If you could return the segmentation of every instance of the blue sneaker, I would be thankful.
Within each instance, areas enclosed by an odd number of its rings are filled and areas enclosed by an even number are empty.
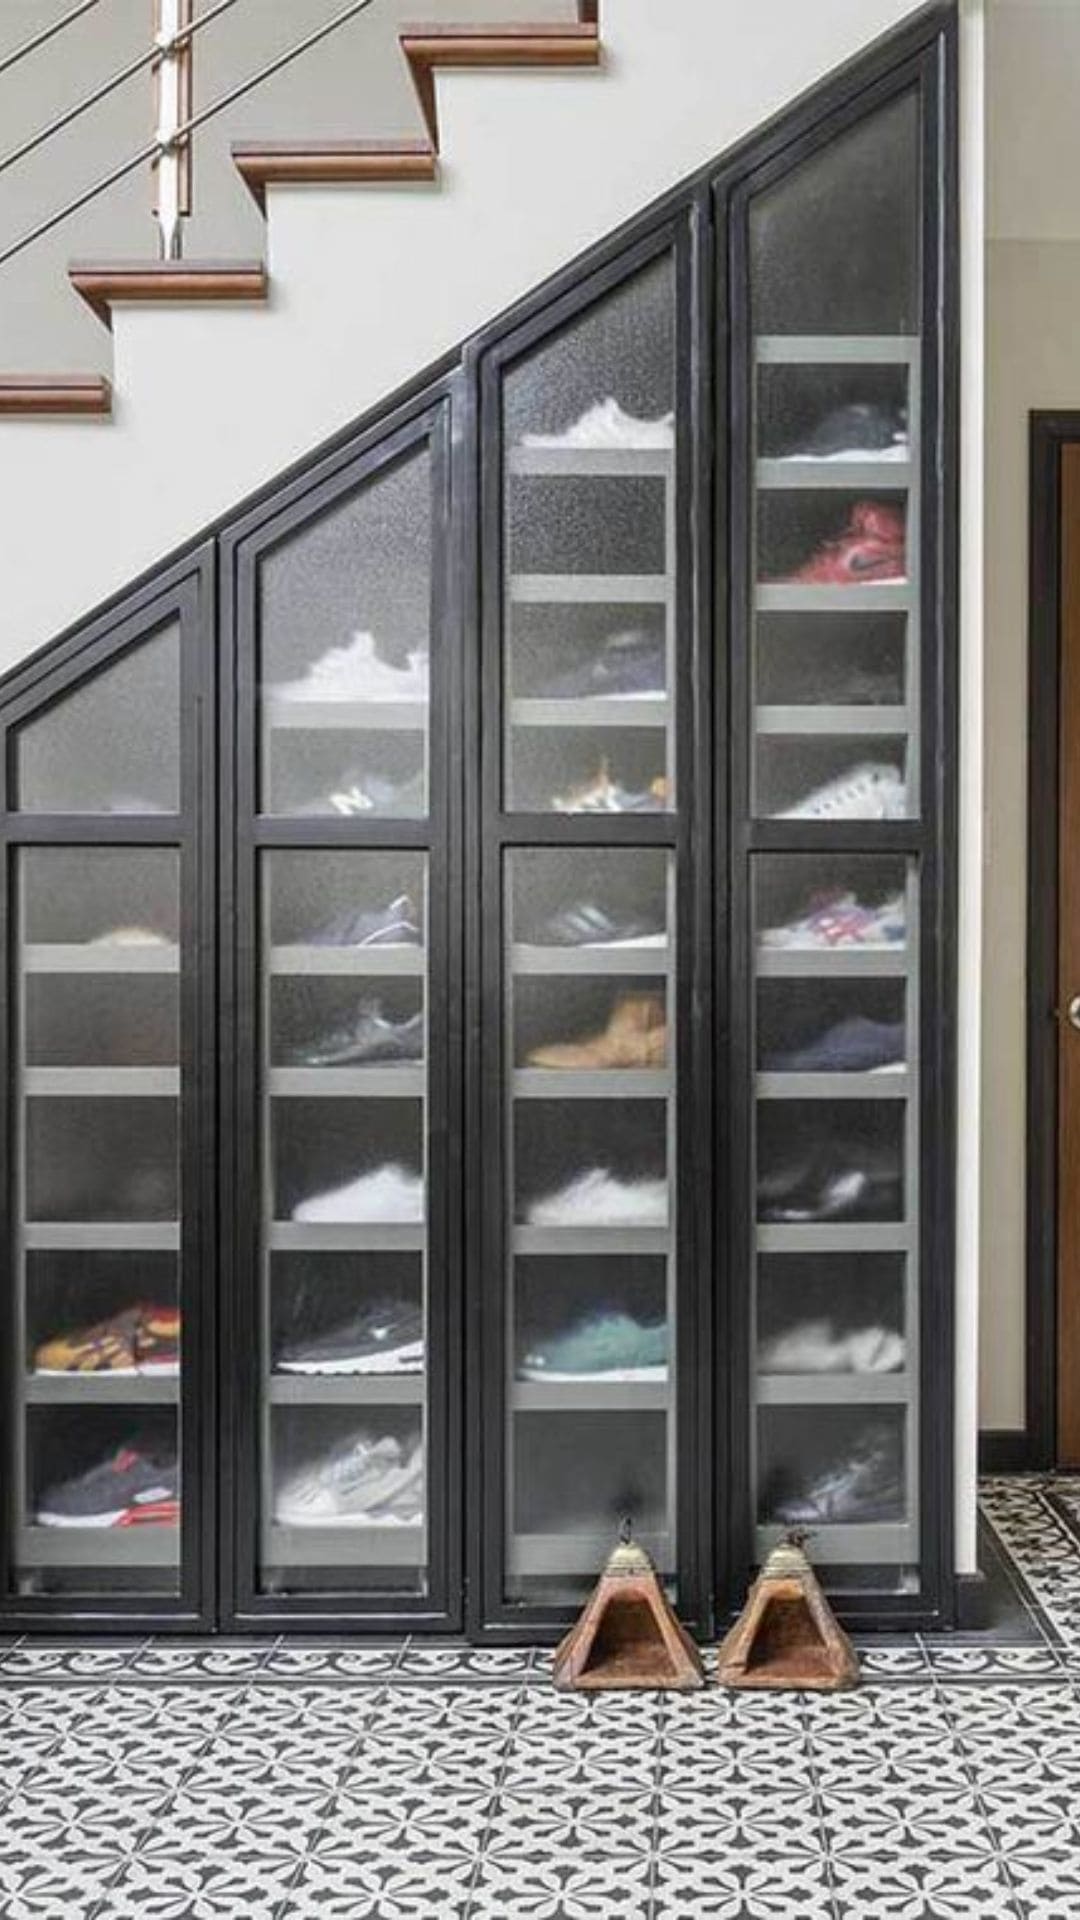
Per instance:
[[[667,1324],[664,1320],[644,1327],[628,1314],[612,1311],[594,1314],[565,1331],[529,1346],[520,1360],[517,1373],[522,1380],[564,1382],[605,1379],[627,1382],[663,1382],[667,1376],[668,1354]]]
[[[608,636],[598,653],[578,667],[561,674],[542,688],[541,698],[619,698],[638,699],[663,697],[665,692],[665,662],[663,645],[654,635],[642,630],[631,630]]]
[[[858,1072],[899,1070],[904,1064],[905,1029],[903,1021],[883,1022],[859,1015],[842,1020],[805,1047],[788,1051],[775,1051],[766,1055],[763,1064],[765,1070],[779,1072]]]

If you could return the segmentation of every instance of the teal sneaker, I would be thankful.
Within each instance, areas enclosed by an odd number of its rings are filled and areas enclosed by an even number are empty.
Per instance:
[[[577,1380],[602,1379],[629,1382],[661,1382],[666,1379],[668,1359],[667,1325],[663,1320],[644,1327],[627,1314],[613,1311],[594,1314],[571,1328],[528,1347],[520,1360],[518,1372],[521,1379],[536,1381],[569,1382]]]

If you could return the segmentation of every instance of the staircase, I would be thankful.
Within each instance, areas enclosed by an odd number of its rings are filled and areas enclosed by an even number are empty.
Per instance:
[[[505,307],[916,10],[914,0],[802,0],[708,0],[604,0],[602,23],[588,0],[566,24],[404,29],[399,43],[417,94],[420,130],[390,141],[244,141],[233,148],[234,165],[266,217],[266,252],[259,260],[76,261],[70,282],[113,332],[113,383],[95,375],[9,375],[0,390],[0,670],[13,664],[182,544],[315,445],[374,407]]]

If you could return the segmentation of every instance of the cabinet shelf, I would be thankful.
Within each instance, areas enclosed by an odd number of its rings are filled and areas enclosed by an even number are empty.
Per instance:
[[[54,974],[177,974],[179,970],[179,948],[175,945],[129,945],[91,942],[87,943],[30,943],[22,948],[22,964],[24,972]]]
[[[154,1567],[171,1568],[179,1564],[179,1528],[173,1526],[147,1525],[128,1527],[95,1528],[91,1527],[55,1528],[29,1525],[17,1531],[12,1556],[15,1564],[27,1567],[93,1569]]]
[[[911,717],[906,707],[897,705],[831,705],[806,703],[795,705],[760,705],[755,712],[755,725],[758,736],[781,736],[902,735],[911,730]]]
[[[356,947],[312,945],[282,945],[271,947],[269,955],[270,973],[277,975],[303,975],[412,976],[423,975],[426,969],[426,954],[422,947],[414,945],[371,947]]]
[[[424,1224],[274,1221],[269,1228],[269,1246],[272,1251],[314,1250],[335,1251],[422,1251],[427,1243]]]
[[[621,1069],[595,1070],[523,1068],[515,1070],[512,1077],[512,1090],[516,1098],[553,1100],[596,1099],[665,1099],[672,1090],[672,1075],[667,1069],[649,1070]]]
[[[808,491],[831,490],[879,494],[890,491],[907,492],[913,484],[913,468],[910,460],[874,460],[871,456],[864,460],[827,461],[793,458],[758,458],[755,471],[756,486],[762,491]]]
[[[921,342],[920,335],[758,335],[753,344],[758,364],[840,365],[853,363],[875,365],[911,364],[918,359]]]
[[[855,613],[911,611],[916,603],[915,587],[910,580],[884,581],[877,585],[854,586],[795,583],[760,583],[754,589],[754,606],[759,613],[780,612],[850,612]]]
[[[913,1383],[910,1375],[902,1372],[861,1374],[846,1371],[842,1373],[782,1374],[758,1374],[756,1384],[756,1397],[759,1405],[785,1406],[802,1405],[906,1405],[913,1399]]]
[[[756,1247],[762,1253],[807,1252],[907,1252],[915,1249],[916,1231],[904,1222],[814,1222],[798,1224],[760,1223],[756,1230]]]
[[[23,1090],[30,1097],[115,1097],[120,1098],[177,1097],[180,1092],[180,1070],[176,1067],[124,1067],[102,1066],[74,1067],[45,1067],[31,1066],[23,1070]]]
[[[665,574],[593,574],[510,574],[507,583],[510,600],[515,603],[544,604],[666,604],[673,591],[673,581]]]
[[[671,1232],[668,1226],[644,1227],[620,1226],[539,1226],[524,1224],[513,1227],[512,1246],[517,1254],[593,1254],[598,1255],[639,1254],[664,1254],[670,1249]]]
[[[668,951],[666,947],[547,947],[515,944],[511,949],[511,971],[517,975],[559,975],[580,974],[641,976],[666,975],[668,968]]]
[[[176,1375],[147,1375],[102,1372],[98,1373],[30,1374],[25,1378],[24,1397],[28,1404],[39,1405],[175,1405],[179,1398],[180,1381]]]
[[[846,948],[756,948],[755,971],[758,978],[799,978],[902,977],[908,972],[908,951],[903,945],[867,946]]]
[[[897,1071],[865,1072],[761,1072],[756,1075],[755,1088],[758,1099],[792,1100],[805,1099],[853,1100],[905,1100],[909,1093],[909,1077],[907,1069]]]
[[[283,1406],[310,1405],[361,1406],[374,1405],[423,1405],[426,1397],[424,1373],[395,1374],[346,1374],[328,1375],[276,1373],[269,1378],[269,1398],[272,1404]]]
[[[668,723],[671,708],[665,696],[634,698],[613,696],[608,698],[557,699],[517,698],[511,704],[511,722],[517,728],[556,729],[599,729],[616,728],[627,731],[640,728],[663,729]]]
[[[426,1556],[425,1529],[421,1526],[299,1526],[272,1525],[265,1536],[264,1557],[269,1566],[302,1568],[362,1566],[414,1568],[423,1564]]]
[[[426,1075],[423,1067],[276,1067],[269,1069],[268,1090],[272,1095],[284,1097],[324,1098],[387,1097],[422,1099],[425,1093]]]
[[[571,1574],[595,1578],[601,1573],[611,1552],[616,1536],[616,1527],[614,1519],[610,1531],[602,1533],[553,1533],[517,1532],[511,1535],[508,1544],[509,1571],[514,1575],[543,1577]],[[635,1527],[635,1536],[661,1573],[672,1563],[673,1543],[668,1532],[639,1531]]]
[[[642,1382],[598,1379],[594,1380],[534,1382],[517,1380],[511,1387],[511,1404],[516,1412],[617,1411],[667,1411],[671,1403],[671,1387],[668,1381]]]
[[[817,1566],[895,1564],[917,1563],[919,1556],[918,1530],[908,1521],[841,1524],[813,1523],[812,1530],[814,1559]],[[764,1524],[756,1528],[757,1559],[762,1562],[771,1550],[787,1538],[790,1528],[782,1524]]]
[[[266,701],[266,715],[272,732],[370,731],[377,732],[399,731],[424,734],[428,727],[429,706],[427,700],[367,700],[291,702],[272,698]]]
[[[22,1237],[28,1250],[69,1249],[88,1251],[178,1251],[180,1244],[180,1227],[178,1222],[129,1221],[109,1222],[47,1222],[29,1221],[23,1226]]]
[[[649,477],[670,478],[674,469],[674,450],[673,446],[654,448],[574,448],[517,446],[510,449],[508,456],[509,471],[516,475],[560,477]]]

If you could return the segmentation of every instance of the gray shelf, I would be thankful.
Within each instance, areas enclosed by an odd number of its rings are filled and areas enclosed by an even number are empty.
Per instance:
[[[864,1524],[814,1524],[811,1529],[813,1558],[817,1565],[874,1564],[912,1564],[920,1560],[918,1532],[914,1524],[903,1522],[868,1522]],[[777,1524],[756,1527],[756,1550],[759,1563],[776,1546],[782,1543],[790,1531],[788,1526]]]
[[[85,943],[31,943],[21,949],[22,968],[27,973],[148,974],[177,974],[179,970],[179,947],[175,945],[129,945],[89,942]]]
[[[755,970],[758,978],[793,978],[904,977],[908,969],[908,954],[905,946],[864,946],[847,948],[783,948],[757,947],[755,955]]]
[[[912,1400],[914,1391],[911,1375],[904,1373],[843,1373],[784,1374],[758,1374],[756,1381],[756,1398],[759,1405],[906,1405]]]
[[[514,1533],[508,1541],[508,1572],[520,1576],[554,1576],[569,1574],[599,1577],[617,1541],[617,1532],[613,1523],[611,1530],[600,1533]],[[663,1575],[673,1561],[673,1543],[668,1533],[640,1532],[635,1528],[635,1536]]]
[[[599,1380],[550,1382],[513,1381],[511,1389],[511,1405],[516,1412],[615,1411],[667,1411],[671,1403],[671,1387],[667,1381],[657,1382],[606,1381]]]
[[[275,1373],[268,1379],[270,1404],[287,1406],[304,1405],[423,1405],[426,1397],[424,1372],[391,1375],[361,1374],[326,1375]]]
[[[800,583],[759,583],[754,590],[754,606],[758,612],[870,612],[911,611],[915,604],[915,591],[911,580],[882,581],[878,586],[817,585]]]
[[[180,1557],[178,1527],[147,1524],[124,1528],[58,1528],[27,1526],[17,1530],[11,1555],[16,1566],[27,1567],[117,1569],[144,1567],[178,1567]]]
[[[426,1561],[425,1529],[421,1526],[290,1527],[274,1525],[264,1532],[264,1564],[269,1566],[309,1568],[319,1566],[348,1567],[421,1567]]]
[[[910,364],[918,359],[921,342],[920,335],[839,335],[759,335],[754,342],[755,357],[759,364],[833,365],[855,363],[877,365]]]
[[[516,975],[559,975],[580,974],[646,976],[666,975],[668,968],[668,947],[564,947],[544,947],[517,944],[512,946],[510,954],[511,971]]]
[[[269,1227],[269,1246],[271,1251],[315,1250],[334,1251],[422,1251],[427,1243],[424,1224],[274,1221]]]
[[[178,1251],[180,1244],[179,1222],[43,1222],[29,1221],[22,1228],[22,1237],[25,1247],[30,1250],[65,1249],[104,1251]]]
[[[671,708],[666,697],[660,696],[637,699],[613,696],[608,698],[555,699],[517,698],[511,702],[511,724],[519,728],[555,729],[584,728],[597,729],[616,728],[627,731],[637,728],[662,729],[668,725]]]
[[[507,584],[510,601],[517,603],[550,604],[666,604],[672,591],[672,583],[666,574],[608,574],[594,575],[564,573],[560,574],[510,574]]]
[[[312,1098],[396,1097],[422,1099],[426,1089],[426,1075],[423,1066],[357,1067],[274,1067],[269,1070],[268,1089],[271,1095]]]
[[[508,467],[511,474],[556,477],[630,477],[639,476],[669,478],[673,472],[675,447],[645,448],[573,448],[516,446],[509,450]]]
[[[426,971],[426,950],[420,945],[369,947],[346,947],[315,945],[279,945],[270,948],[269,969],[274,975],[398,975],[419,976]]]
[[[180,1071],[178,1067],[152,1067],[74,1066],[52,1067],[30,1066],[23,1071],[23,1089],[26,1095],[38,1097],[115,1097],[120,1098],[177,1097],[180,1092]]]
[[[913,472],[910,460],[879,461],[869,457],[863,460],[837,461],[790,458],[761,458],[756,462],[755,479],[758,490],[836,490],[880,493],[890,491],[905,492],[911,488]]]
[[[523,1068],[513,1071],[512,1090],[515,1097],[521,1099],[573,1100],[578,1099],[665,1099],[672,1090],[672,1075],[668,1069],[627,1069],[592,1070]]]
[[[398,731],[426,733],[428,725],[429,704],[427,700],[395,701],[326,701],[292,702],[269,698],[264,711],[273,732],[292,731],[373,731],[377,732]]]
[[[759,1253],[915,1251],[917,1231],[906,1223],[852,1222],[827,1222],[786,1225],[762,1223],[756,1228],[756,1246]]]
[[[606,1255],[633,1254],[667,1254],[671,1244],[671,1226],[643,1227],[619,1226],[538,1226],[523,1224],[512,1229],[512,1249],[517,1254],[583,1254]]]
[[[759,1072],[756,1076],[755,1087],[758,1099],[905,1100],[910,1092],[908,1071],[904,1069],[892,1072]]]
[[[25,1377],[24,1398],[28,1404],[45,1405],[176,1405],[179,1399],[180,1382],[178,1376],[161,1376],[102,1372],[47,1375],[30,1373]]]
[[[911,717],[906,707],[895,705],[830,705],[806,703],[795,705],[761,705],[755,709],[755,726],[759,736],[795,736],[902,735],[911,729]]]

